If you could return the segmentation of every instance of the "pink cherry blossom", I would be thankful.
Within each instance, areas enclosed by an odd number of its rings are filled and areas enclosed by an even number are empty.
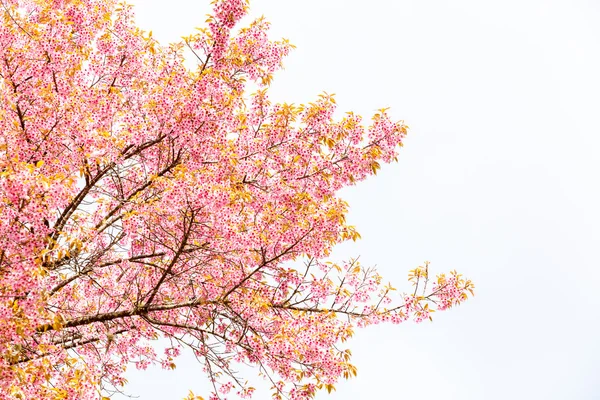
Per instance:
[[[357,372],[342,344],[354,334],[355,328],[385,322],[429,319],[434,309],[445,310],[462,302],[474,286],[455,272],[429,280],[427,264],[410,272],[414,291],[398,296],[376,271],[352,260],[335,264],[325,260],[337,243],[361,237],[344,219],[349,205],[337,195],[338,190],[368,177],[395,158],[408,129],[381,109],[368,127],[354,113],[335,121],[335,98],[325,93],[306,105],[271,104],[267,87],[292,47],[286,40],[274,41],[267,36],[269,24],[262,18],[237,31],[233,29],[249,8],[245,0],[216,0],[206,27],[172,45],[163,45],[135,26],[133,7],[111,0],[2,0],[3,21],[0,27],[0,291],[0,399],[98,399],[123,386],[126,366],[145,369],[153,363],[172,370],[183,348],[192,349],[215,386],[209,399],[219,399],[228,393],[249,399],[255,389],[234,372],[236,363],[252,363],[272,384],[274,398],[306,399]],[[184,48],[197,57],[197,67],[191,71],[184,66]],[[161,350],[153,343],[159,336],[169,339],[172,345]],[[255,94],[246,93],[248,81],[260,86]]]

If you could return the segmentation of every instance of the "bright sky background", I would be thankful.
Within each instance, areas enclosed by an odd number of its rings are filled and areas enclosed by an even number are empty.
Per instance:
[[[335,93],[341,112],[353,110],[368,118],[379,107],[391,107],[391,114],[412,127],[397,164],[385,166],[377,176],[343,193],[351,206],[349,221],[357,226],[363,240],[339,247],[334,256],[340,260],[360,255],[364,265],[377,265],[382,275],[398,287],[408,289],[407,272],[428,259],[435,273],[456,269],[473,279],[477,287],[476,297],[453,311],[436,314],[433,323],[378,326],[358,331],[351,345],[359,377],[340,384],[334,394],[320,393],[320,400],[399,399],[440,400],[600,399],[600,182],[600,3],[594,0],[506,0],[502,1],[444,0],[251,0],[252,16],[265,15],[272,23],[273,38],[288,37],[298,47],[286,61],[286,69],[277,74],[270,93],[273,100],[306,104],[323,91]],[[180,400],[191,389],[206,397],[210,391],[201,368],[191,356],[179,359],[177,371],[153,370],[129,373],[127,391],[143,400]],[[205,21],[209,0],[135,0],[139,24],[162,42],[174,41]],[[266,391],[258,391],[255,399],[270,399]]]

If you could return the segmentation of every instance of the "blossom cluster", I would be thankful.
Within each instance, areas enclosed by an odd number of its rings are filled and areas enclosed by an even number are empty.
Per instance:
[[[183,347],[191,349],[216,387],[210,398],[219,400],[234,393],[243,398],[251,397],[255,389],[235,373],[235,363],[251,363],[272,382],[274,398],[308,399],[321,389],[330,391],[338,380],[356,375],[349,350],[340,347],[359,327],[385,322],[422,321],[465,300],[473,284],[456,273],[438,276],[428,287],[427,267],[421,267],[410,274],[416,290],[397,297],[376,271],[353,260],[339,264],[325,262],[335,244],[361,237],[345,220],[348,204],[336,194],[340,189],[376,174],[381,165],[395,160],[408,128],[401,121],[393,121],[384,108],[374,115],[368,126],[354,113],[335,120],[335,97],[325,93],[309,104],[272,104],[268,95],[268,85],[293,46],[285,40],[269,40],[267,22],[261,18],[236,32],[232,31],[248,9],[246,0],[216,0],[206,27],[174,44],[163,45],[135,26],[133,6],[110,0],[4,0],[0,43],[0,399],[98,399],[122,388],[126,368],[132,364],[142,370],[153,364],[172,370]],[[190,71],[184,63],[184,49],[192,50],[198,66]],[[163,352],[154,343],[160,336],[172,342]],[[249,81],[260,89],[254,94],[246,93]]]

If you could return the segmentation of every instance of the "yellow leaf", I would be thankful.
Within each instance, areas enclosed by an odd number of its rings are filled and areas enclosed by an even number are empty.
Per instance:
[[[188,396],[182,400],[204,400],[204,398],[200,396],[195,395],[190,389]]]
[[[58,331],[62,329],[63,325],[63,318],[58,314],[56,314],[53,319],[52,326],[54,330]]]
[[[380,169],[380,164],[377,162],[375,161],[371,163],[371,168],[373,173],[376,174],[377,170]]]

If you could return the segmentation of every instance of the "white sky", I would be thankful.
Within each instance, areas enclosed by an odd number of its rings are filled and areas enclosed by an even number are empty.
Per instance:
[[[417,398],[421,400],[600,399],[600,298],[598,294],[600,237],[600,155],[600,3],[593,0],[507,0],[494,2],[479,0],[344,0],[252,0],[252,15],[264,15],[273,23],[272,38],[288,37],[298,48],[286,59],[286,69],[276,75],[270,94],[274,100],[301,103],[312,101],[323,91],[336,93],[341,112],[355,110],[367,118],[378,108],[389,106],[395,119],[404,119],[411,129],[397,164],[385,166],[379,175],[343,193],[351,205],[350,220],[364,237],[360,242],[341,245],[335,255],[339,260],[360,255],[364,265],[377,264],[383,276],[401,288],[408,288],[406,272],[428,259],[436,272],[458,269],[476,282],[476,297],[457,309],[435,315],[433,323],[378,326],[358,331],[351,345],[359,376],[339,385],[335,394],[320,393],[316,399],[344,400]],[[136,0],[139,25],[164,42],[172,41],[204,23],[209,0]],[[189,357],[181,358],[176,371],[154,370],[129,373],[128,392],[144,399],[182,399],[190,389],[206,397],[210,391],[200,367]],[[267,392],[258,392],[255,399],[269,399]]]

